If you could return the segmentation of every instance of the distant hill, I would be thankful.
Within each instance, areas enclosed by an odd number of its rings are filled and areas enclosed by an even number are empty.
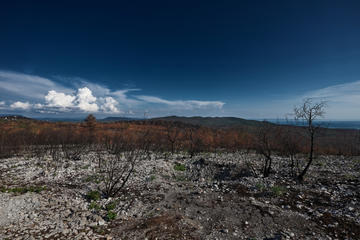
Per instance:
[[[171,116],[167,116],[169,117],[152,118],[151,120],[171,121],[178,122],[195,125],[207,127],[218,128],[229,128],[250,127],[256,127],[262,125],[262,121],[251,120],[247,120],[242,118],[230,117],[198,117],[200,116],[192,117],[185,117]]]
[[[125,121],[143,120],[144,119],[135,118],[119,117],[106,117],[108,118],[101,119],[97,119],[97,121],[104,122],[110,122]]]
[[[81,118],[70,118],[52,117],[34,118],[30,118],[19,115],[0,115],[0,119],[3,120],[11,121],[20,120],[29,120],[49,122],[71,122],[75,123],[84,121],[85,117]],[[143,119],[136,118],[116,117],[106,117],[108,118],[101,119],[97,119],[98,122],[107,122],[126,121],[130,121],[141,120]]]
[[[11,121],[26,120],[33,120],[35,119],[28,118],[21,115],[1,115],[0,118],[1,120],[6,121]]]
[[[75,122],[80,122],[84,121],[85,118],[37,118],[38,120],[50,122],[72,122],[77,123]],[[109,122],[124,121],[128,121],[139,120],[134,118],[118,117],[106,117],[108,118],[101,119],[97,119],[98,122]]]
[[[82,118],[35,118],[38,120],[48,122],[64,122],[75,123],[84,121],[84,119]]]
[[[218,128],[230,128],[253,127],[257,127],[262,125],[262,121],[251,120],[247,120],[242,118],[230,117],[201,117],[199,116],[191,117],[169,116],[167,117],[163,117],[147,119],[136,118],[118,117],[107,117],[103,119],[97,119],[98,122],[105,122],[103,123],[112,122],[118,122],[122,121],[138,123],[161,123],[161,121],[170,122],[175,122],[187,125],[201,126],[205,127]],[[30,118],[19,115],[0,115],[0,120],[5,121],[18,121],[23,120],[34,121],[57,122],[71,122],[75,123],[85,121],[81,118]]]

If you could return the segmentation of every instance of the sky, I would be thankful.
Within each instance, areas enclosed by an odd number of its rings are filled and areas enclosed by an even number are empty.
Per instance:
[[[327,100],[326,119],[360,120],[360,1],[294,1],[193,1],[135,1],[4,1],[0,6],[0,114],[20,114],[32,117],[83,117],[91,113],[100,118],[108,116],[137,117],[153,117],[173,115],[186,116],[231,116],[252,119],[264,119],[285,118],[305,98],[310,97],[318,101]]]

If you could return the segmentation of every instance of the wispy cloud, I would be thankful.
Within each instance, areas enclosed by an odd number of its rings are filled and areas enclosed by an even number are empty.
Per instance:
[[[337,119],[353,119],[360,120],[360,81],[355,81],[348,83],[333,85],[305,93],[303,97],[308,97],[324,100],[328,102],[328,106],[326,112],[326,118]]]
[[[314,98],[320,98],[328,100],[333,102],[352,103],[356,103],[360,105],[360,81],[357,81],[348,83],[329,86],[327,87],[306,93],[305,95]]]
[[[68,93],[72,92],[72,89],[67,88],[52,81],[46,78],[40,77],[39,76],[20,73],[0,70],[0,95],[12,95],[25,97],[31,99],[43,99],[49,90],[54,90],[63,92]]]
[[[137,88],[135,89],[129,89],[113,90],[105,86],[98,83],[94,83],[90,81],[80,77],[70,77],[56,76],[56,79],[58,79],[64,82],[70,83],[77,89],[83,88],[85,87],[91,90],[92,94],[100,97],[109,96],[116,100],[120,105],[124,105],[130,107],[136,106],[137,105],[141,103],[141,102],[136,99],[130,97],[128,93],[135,91],[140,91],[142,90]]]
[[[119,101],[119,103],[123,104],[130,107],[139,105],[140,103],[141,105],[141,101],[138,100],[133,98],[130,98],[128,95],[129,92],[137,91],[141,91],[141,89],[125,89],[123,90],[119,90],[112,92],[111,91],[111,95]]]
[[[221,109],[225,103],[220,101],[208,101],[188,100],[173,100],[175,101],[168,100],[153,96],[148,96],[143,95],[139,96],[135,96],[139,99],[146,102],[151,103],[164,104],[170,106],[187,109],[206,108],[210,107],[211,108],[216,108]]]

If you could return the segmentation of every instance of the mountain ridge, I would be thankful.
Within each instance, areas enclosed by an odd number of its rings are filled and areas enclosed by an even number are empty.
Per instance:
[[[176,122],[180,122],[195,125],[203,126],[207,127],[224,128],[233,128],[246,126],[250,126],[254,127],[262,125],[262,121],[253,120],[249,120],[241,118],[233,117],[207,117],[195,116],[191,117],[175,116],[165,116],[167,117],[152,118],[151,120],[171,121]]]

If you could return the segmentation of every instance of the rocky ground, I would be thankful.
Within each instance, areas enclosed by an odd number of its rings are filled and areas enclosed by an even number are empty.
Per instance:
[[[97,164],[95,154],[90,152],[82,156],[80,160],[72,161],[61,159],[54,163],[49,156],[42,159],[28,156],[0,159],[0,239],[241,239],[360,239],[360,158],[346,158],[339,156],[319,156],[312,166],[304,183],[299,185],[290,176],[289,162],[285,159],[274,158],[274,171],[269,178],[262,178],[259,171],[262,163],[260,156],[252,154],[233,153],[203,154],[190,158],[185,154],[153,154],[147,159],[136,164],[135,172],[122,192],[116,197],[107,199],[95,192],[99,184]]]

